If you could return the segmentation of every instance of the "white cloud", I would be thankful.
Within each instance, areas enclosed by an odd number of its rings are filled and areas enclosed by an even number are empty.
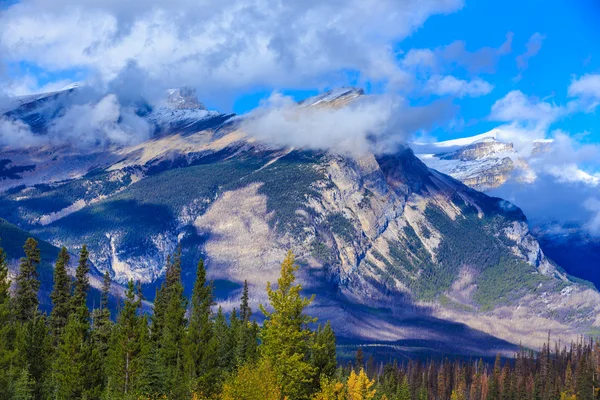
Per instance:
[[[528,67],[530,59],[538,54],[541,49],[545,36],[537,32],[536,31],[529,39],[526,44],[526,51],[516,57],[517,66],[519,70],[519,74],[516,78],[517,80],[521,79],[522,74]]]
[[[584,203],[585,209],[591,213],[591,217],[586,224],[586,226],[590,233],[595,236],[600,236],[600,200],[596,197],[589,197]]]
[[[0,117],[0,147],[6,146],[11,147],[27,147],[39,145],[42,142],[39,137],[35,136],[32,132],[29,126],[19,121],[15,121]]]
[[[568,89],[569,96],[578,98],[578,100],[587,111],[593,111],[600,103],[600,74],[587,74],[572,81]]]
[[[496,101],[492,106],[490,118],[493,120],[505,122],[513,122],[530,123],[536,125],[545,127],[555,121],[560,117],[568,113],[569,109],[531,97],[527,96],[519,90],[515,90],[510,92],[504,97]]]
[[[487,94],[492,91],[494,86],[484,80],[477,78],[470,81],[462,80],[450,75],[442,77],[437,74],[429,79],[426,85],[426,90],[437,95],[443,96],[448,95],[460,97],[470,96],[473,97],[479,97]]]
[[[420,70],[427,70],[437,73],[444,72],[459,67],[466,69],[470,74],[489,73],[493,73],[500,58],[512,51],[512,45],[513,33],[507,33],[505,41],[498,48],[488,47],[483,47],[473,51],[467,50],[465,41],[455,41],[447,45],[432,49],[412,49],[407,52],[403,59],[403,65],[408,68]]]
[[[275,93],[261,106],[242,120],[242,128],[250,135],[261,141],[277,146],[285,146],[325,150],[343,153],[363,153],[370,150],[379,153],[392,152],[414,132],[429,129],[437,123],[448,119],[454,110],[450,103],[437,102],[425,107],[410,107],[402,98],[387,96],[366,96],[353,101],[345,107],[315,106],[305,107],[299,106],[291,98]]]
[[[91,103],[71,106],[63,116],[53,121],[48,133],[48,140],[57,144],[68,142],[73,143],[81,147],[104,146],[109,144],[126,145],[137,143],[149,138],[151,130],[147,122],[135,114],[134,110],[121,107],[116,95],[111,94],[106,96],[96,103]]]
[[[155,0],[126,2],[113,0],[23,0],[0,13],[0,53],[6,60],[32,62],[48,70],[89,69],[107,83],[134,61],[151,78],[167,87],[192,84],[200,87],[206,95],[252,86],[283,87],[304,87],[345,83],[347,77],[338,71],[357,70],[363,79],[402,84],[408,77],[396,60],[393,44],[409,35],[432,14],[453,12],[462,6],[462,0],[335,0],[331,1],[233,0],[212,1],[202,0]]]

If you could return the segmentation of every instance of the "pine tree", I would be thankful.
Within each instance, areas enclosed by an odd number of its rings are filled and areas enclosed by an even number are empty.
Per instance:
[[[362,367],[363,369],[365,365],[364,359],[364,355],[363,351],[361,347],[360,346],[357,350],[355,358],[356,366],[355,364],[355,369],[358,373]]]
[[[15,325],[14,325],[10,294],[10,281],[8,277],[8,266],[4,250],[0,247],[0,393],[9,393],[9,387],[15,373],[13,367],[16,354],[15,349]]]
[[[309,398],[315,371],[309,362],[310,350],[309,345],[314,334],[306,327],[317,320],[304,314],[304,310],[315,298],[303,298],[300,293],[302,289],[301,285],[294,285],[295,279],[294,272],[298,270],[298,266],[294,265],[294,256],[290,250],[281,266],[281,275],[278,281],[278,288],[274,290],[269,282],[267,286],[267,292],[272,312],[268,311],[261,304],[261,310],[266,317],[261,334],[262,342],[262,355],[273,365],[284,396],[295,399],[304,399]]]
[[[316,387],[320,387],[319,379],[325,378],[330,379],[332,378],[336,370],[337,365],[336,350],[336,342],[333,330],[329,321],[328,321],[323,328],[320,325],[317,330],[311,352],[311,363],[315,370],[315,375],[317,379],[316,383]]]
[[[30,400],[34,399],[34,383],[30,377],[27,368],[23,368],[18,378],[14,383],[12,390],[12,394],[11,399],[16,400]]]
[[[244,285],[242,293],[240,308],[240,326],[238,332],[235,349],[235,360],[237,367],[247,362],[252,362],[256,360],[257,336],[253,324],[250,320],[252,313],[252,311],[249,305],[249,293],[247,281],[244,281]]]
[[[54,383],[53,393],[56,398],[65,399],[77,399],[82,398],[85,390],[85,360],[87,348],[84,335],[87,327],[82,325],[81,321],[75,314],[71,314],[62,334],[54,359],[52,379]]]
[[[20,260],[19,272],[16,279],[16,294],[15,298],[16,314],[17,320],[23,323],[31,321],[35,318],[38,311],[39,300],[38,299],[38,292],[40,288],[39,276],[37,269],[41,261],[40,251],[37,246],[37,241],[32,238],[28,238],[24,246],[25,257]]]
[[[411,400],[411,396],[410,387],[406,374],[404,377],[401,383],[398,388],[397,396],[397,400]]]
[[[75,277],[75,281],[73,289],[72,304],[72,310],[76,313],[83,324],[89,317],[89,311],[87,307],[87,299],[89,288],[89,279],[88,275],[90,270],[89,265],[89,253],[85,244],[81,250]]]
[[[101,359],[105,360],[107,352],[112,328],[111,313],[109,307],[109,297],[111,286],[111,280],[109,272],[106,271],[103,278],[103,283],[102,287],[100,308],[94,310],[93,316],[92,339],[95,347],[98,349]]]
[[[120,313],[112,335],[109,347],[107,367],[107,398],[122,398],[126,396],[132,397],[141,393],[142,389],[146,383],[144,379],[146,371],[144,369],[148,364],[148,334],[147,319],[138,315],[140,303],[136,295],[133,281],[129,281],[124,305]]]
[[[17,331],[16,342],[16,347],[18,355],[17,360],[18,367],[26,368],[30,378],[33,383],[33,392],[35,398],[45,398],[46,380],[50,371],[52,352],[52,338],[49,334],[49,332],[45,316],[37,312],[33,319],[19,325]]]
[[[67,270],[70,259],[70,255],[65,247],[62,247],[55,265],[54,272],[54,283],[53,290],[50,296],[52,301],[52,309],[50,321],[53,334],[57,337],[61,334],[68,321],[69,316],[71,313],[71,281],[68,275]]]
[[[185,317],[187,304],[187,301],[183,293],[184,289],[181,280],[181,250],[180,247],[173,257],[173,262],[170,269],[167,272],[167,282],[165,288],[165,305],[164,322],[162,332],[162,336],[159,340],[159,359],[164,369],[163,379],[165,392],[169,397],[178,398],[183,398],[186,389],[184,382],[184,349],[185,329],[187,322]]]
[[[212,283],[207,283],[204,261],[200,260],[197,265],[196,280],[193,289],[191,300],[191,307],[189,319],[189,326],[187,331],[186,350],[186,373],[191,389],[197,390],[201,380],[203,382],[207,381],[204,377],[211,374],[211,369],[208,365],[214,361],[210,359],[213,355],[209,353],[209,344],[213,335],[213,329],[211,319],[211,308],[214,303],[213,296],[213,288]],[[200,390],[207,391],[206,386]]]

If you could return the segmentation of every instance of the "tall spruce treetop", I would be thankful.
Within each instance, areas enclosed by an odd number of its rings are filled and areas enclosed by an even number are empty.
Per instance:
[[[81,250],[77,268],[73,293],[72,304],[74,310],[82,309],[82,306],[86,306],[87,295],[89,288],[89,279],[88,275],[90,270],[89,265],[89,253],[85,244]]]
[[[261,335],[263,343],[262,354],[273,365],[284,396],[295,399],[304,399],[310,397],[310,388],[315,370],[308,361],[311,341],[314,334],[307,326],[317,320],[304,314],[304,309],[313,302],[314,296],[307,298],[301,296],[302,285],[294,285],[295,279],[294,273],[300,268],[294,264],[294,255],[290,250],[281,266],[281,275],[278,281],[278,289],[273,289],[269,281],[267,285],[267,293],[273,312],[268,311],[263,305],[259,306],[266,317]]]
[[[16,279],[16,294],[15,298],[17,319],[22,322],[30,321],[34,319],[37,313],[39,304],[38,293],[40,286],[39,276],[37,269],[41,261],[40,251],[37,246],[37,241],[32,238],[28,238],[24,246],[25,257],[21,258],[19,272]]]
[[[54,274],[54,283],[53,290],[50,296],[52,301],[51,323],[52,331],[55,335],[59,335],[67,324],[68,318],[71,312],[71,280],[67,272],[67,268],[70,261],[70,256],[66,248],[62,247],[55,265]]]
[[[108,309],[109,305],[109,298],[111,286],[111,278],[109,273],[107,269],[103,277],[103,281],[101,295],[101,309]]]
[[[245,322],[249,321],[252,313],[249,304],[249,292],[247,280],[245,280],[241,299],[240,314],[240,320]]]

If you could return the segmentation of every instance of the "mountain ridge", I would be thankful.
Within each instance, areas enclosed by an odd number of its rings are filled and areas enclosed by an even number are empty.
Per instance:
[[[23,172],[23,186],[8,188],[0,195],[1,216],[56,244],[76,249],[85,241],[90,245],[93,264],[101,271],[109,270],[116,280],[137,279],[146,283],[148,292],[161,281],[166,256],[181,244],[187,268],[183,277],[192,276],[195,259],[205,257],[211,279],[236,286],[246,278],[253,289],[276,279],[281,255],[290,247],[297,254],[306,288],[319,288],[319,303],[315,305],[317,315],[331,320],[343,336],[372,340],[400,340],[426,334],[438,338],[445,323],[457,322],[513,343],[521,342],[534,347],[544,340],[548,330],[531,327],[530,320],[552,328],[559,337],[572,338],[598,325],[598,292],[572,280],[546,257],[531,234],[522,211],[508,202],[479,193],[451,177],[429,168],[406,145],[391,154],[339,154],[334,152],[274,147],[246,135],[239,119],[226,118],[209,126],[170,125],[159,135],[137,145],[109,149],[81,162],[81,173],[55,183],[33,184],[40,168]],[[314,100],[319,108],[328,97],[335,108],[357,97],[358,91],[341,91],[341,96],[332,92]],[[477,352],[496,352],[484,346],[489,339],[482,339]],[[457,339],[450,334],[447,343]]]

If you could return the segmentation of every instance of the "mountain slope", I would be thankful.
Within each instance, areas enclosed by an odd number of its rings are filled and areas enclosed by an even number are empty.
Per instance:
[[[519,209],[501,199],[489,197],[448,176],[427,167],[407,146],[389,155],[353,155],[301,149],[275,148],[245,135],[239,120],[223,117],[223,121],[197,131],[172,125],[154,138],[139,145],[105,150],[104,162],[73,178],[58,182],[15,187],[0,194],[0,216],[56,244],[76,249],[83,243],[90,245],[94,264],[101,271],[109,270],[120,283],[132,278],[146,283],[149,293],[164,274],[165,256],[181,244],[184,254],[186,289],[191,287],[196,259],[206,257],[209,275],[215,280],[222,304],[230,308],[229,296],[238,296],[240,283],[247,279],[252,289],[254,306],[264,301],[265,283],[276,279],[284,252],[290,247],[298,256],[304,288],[319,295],[313,311],[320,317],[330,319],[341,336],[366,341],[394,341],[418,338],[435,343],[443,342],[455,352],[486,354],[513,349],[508,343],[488,335],[537,347],[550,330],[568,340],[594,328],[600,305],[600,295],[587,285],[574,282],[547,259],[528,230],[526,218]],[[307,101],[303,106],[338,107],[362,94],[356,90],[345,90]],[[31,171],[28,182],[35,182],[40,171]]]

